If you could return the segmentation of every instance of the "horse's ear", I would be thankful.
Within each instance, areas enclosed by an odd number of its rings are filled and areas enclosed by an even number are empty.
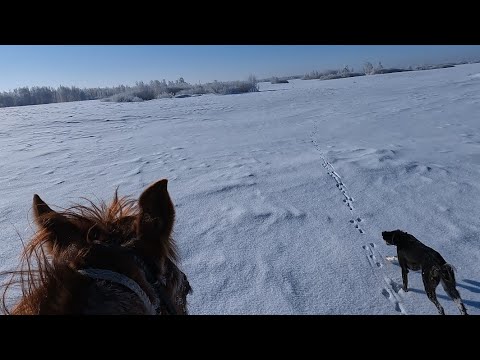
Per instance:
[[[139,199],[139,214],[137,218],[137,235],[140,247],[149,254],[161,257],[167,255],[169,251],[170,241],[170,236],[173,229],[175,214],[174,206],[167,189],[168,179],[163,179],[151,185],[142,193]]]
[[[39,226],[43,226],[43,221],[42,219],[46,218],[46,215],[56,213],[36,194],[34,194],[33,201],[33,208],[35,220]]]
[[[59,246],[61,247],[74,240],[80,235],[79,229],[67,219],[67,218],[51,209],[36,193],[33,198],[33,209],[35,222],[40,229],[45,230],[49,233],[48,239],[48,243],[50,250]]]

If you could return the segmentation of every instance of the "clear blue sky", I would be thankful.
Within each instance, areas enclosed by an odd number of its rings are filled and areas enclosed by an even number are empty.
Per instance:
[[[480,59],[480,45],[430,46],[417,45],[413,46],[399,45],[384,46],[356,45],[349,46],[313,45],[309,46],[301,45],[282,46],[264,45],[191,45],[153,45],[149,46],[131,45],[120,46],[106,45],[66,45],[60,46],[44,45],[22,46],[0,45],[0,91],[8,91],[21,86],[51,86],[56,87],[60,85],[84,87],[111,86],[122,84],[133,85],[135,81],[166,80],[175,80],[182,76],[189,83],[245,79],[252,73],[259,78],[302,74],[315,70],[335,69],[348,65],[359,70],[365,61],[376,63],[380,60],[385,67],[403,66],[461,60]]]

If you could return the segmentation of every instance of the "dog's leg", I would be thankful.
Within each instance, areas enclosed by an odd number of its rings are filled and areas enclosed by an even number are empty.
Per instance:
[[[453,283],[442,278],[441,282],[444,289],[446,293],[450,296],[457,306],[459,310],[462,315],[468,315],[465,307],[462,301],[459,293],[457,289],[456,288],[455,283]]]
[[[430,301],[432,301],[437,308],[440,315],[446,315],[443,308],[437,299],[435,291],[440,281],[440,276],[435,270],[431,269],[422,270],[422,277],[426,293]]]
[[[406,292],[408,292],[408,269],[407,264],[405,260],[401,254],[398,254],[398,259],[400,267],[401,266],[403,285],[403,290]]]

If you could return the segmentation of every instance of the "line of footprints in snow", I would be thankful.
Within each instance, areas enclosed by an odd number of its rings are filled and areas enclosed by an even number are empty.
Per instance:
[[[387,276],[384,275],[386,286],[382,288],[381,292],[384,297],[391,302],[397,312],[406,315],[407,313],[398,294],[401,289],[401,286]],[[354,200],[347,192],[346,186],[342,181],[340,176],[336,173],[332,165],[321,155],[323,162],[322,166],[327,170],[328,175],[332,177],[336,183],[336,186],[344,197],[343,201],[353,215],[353,208],[352,204]],[[377,252],[375,243],[370,243],[362,246],[368,261],[372,269],[379,269],[384,266],[381,260],[382,256]],[[362,234],[366,234],[360,225],[363,221],[359,216],[348,221]],[[318,151],[321,152],[313,139],[312,141]]]
[[[342,194],[344,198],[343,201],[352,213],[353,212],[353,208],[352,204],[355,200],[350,196],[348,195],[345,184],[341,180],[340,176],[335,172],[331,164],[323,158],[323,162],[322,166],[327,169],[328,174],[335,180],[336,186]],[[359,216],[355,219],[351,219],[349,222],[354,225],[355,228],[362,234],[364,234],[364,230],[358,225],[363,221]]]
[[[394,305],[396,311],[403,314],[407,314],[405,309],[398,294],[401,288],[401,286],[387,276],[384,276],[384,279],[387,285],[386,287],[382,288],[381,294]],[[370,243],[362,246],[365,252],[370,265],[373,268],[382,268],[383,266],[382,262],[378,260],[382,256],[380,256],[376,250],[376,246],[374,243]],[[375,253],[377,252],[377,256]]]

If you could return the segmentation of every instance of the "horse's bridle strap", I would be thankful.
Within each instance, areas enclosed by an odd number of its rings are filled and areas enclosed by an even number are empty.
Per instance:
[[[79,273],[85,276],[87,276],[93,279],[104,280],[110,281],[121,285],[126,287],[132,291],[141,299],[147,310],[150,315],[156,315],[156,308],[158,304],[153,304],[142,288],[135,281],[128,277],[124,275],[110,270],[89,268],[87,269],[78,270]]]

